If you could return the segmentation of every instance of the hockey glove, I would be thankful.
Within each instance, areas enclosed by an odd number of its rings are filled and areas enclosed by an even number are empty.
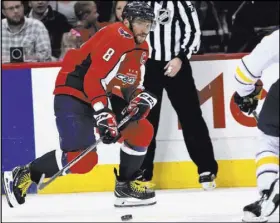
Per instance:
[[[125,112],[126,114],[130,114],[133,112],[137,111],[133,116],[131,119],[131,121],[137,121],[143,119],[147,117],[151,109],[156,105],[157,101],[156,97],[154,96],[150,93],[146,91],[142,91],[144,92],[139,93],[136,97],[131,100]]]
[[[237,92],[235,92],[234,97],[234,102],[237,104],[241,111],[248,113],[249,116],[257,107],[259,99],[260,101],[262,90],[262,86],[256,84],[255,86],[255,90],[250,94],[246,96],[241,97]]]
[[[116,142],[117,138],[118,138],[119,132],[117,127],[117,123],[115,115],[109,108],[105,108],[94,113],[93,116],[96,122],[97,123],[95,123],[100,135],[100,137],[103,137],[102,142],[105,144],[110,144]]]

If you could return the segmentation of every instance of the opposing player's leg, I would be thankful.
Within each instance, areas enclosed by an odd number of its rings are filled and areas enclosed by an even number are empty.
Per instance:
[[[143,172],[139,171],[142,164],[146,154],[149,145],[152,139],[153,135],[153,126],[145,119],[139,121],[133,122],[122,132],[122,134],[124,141],[121,147],[120,155],[119,176],[115,169],[116,178],[115,195],[116,199],[115,203],[115,207],[125,207],[136,206],[151,205],[156,203],[155,193],[152,189],[147,187],[143,182],[137,180],[142,177]]]
[[[268,194],[267,202],[265,202],[262,206],[262,215],[267,217],[273,214],[273,213],[279,206],[279,78],[271,87],[269,91],[268,96],[265,102],[266,105],[265,105],[261,111],[260,116],[260,120],[258,124],[258,127],[263,131],[270,135],[277,136],[275,140],[278,145],[278,163],[277,163],[278,169],[278,174],[276,178],[271,185]],[[271,117],[268,120],[267,117]],[[275,161],[277,162],[277,158]]]
[[[262,207],[266,206],[268,200],[275,202],[274,194],[277,198],[277,190],[275,190],[275,185],[277,185],[277,174],[279,174],[279,80],[273,84],[269,91],[259,116],[258,127],[260,129],[259,144],[260,145],[259,150],[256,155],[256,168],[257,184],[258,188],[261,198],[255,202],[244,207],[244,214],[243,221],[250,222],[254,221],[259,222],[267,221],[268,220],[264,214],[262,214]],[[273,208],[269,208],[273,213]],[[275,205],[275,203],[270,205],[271,206]],[[278,206],[279,204],[279,197],[278,199]],[[275,209],[278,207],[276,205]]]
[[[7,199],[10,206],[13,207],[24,203],[27,191],[31,184],[36,183],[37,185],[43,173],[48,177],[51,177],[77,156],[83,150],[95,142],[93,127],[92,108],[88,105],[70,96],[60,95],[55,97],[55,103],[54,103],[57,127],[59,134],[61,149],[51,151],[38,158],[26,165],[16,167],[11,171],[4,172],[2,176]],[[96,152],[90,152],[70,169],[68,173],[76,173],[81,174],[89,172],[97,163],[98,158]]]
[[[260,195],[260,199],[248,205],[243,208],[244,214],[243,221],[248,222],[256,221],[257,222],[263,222],[267,221],[267,218],[261,216],[261,211],[262,207],[266,202],[269,195],[270,188],[272,184],[275,180],[279,169],[279,137],[268,136],[261,131],[259,139],[259,143],[260,147],[258,152],[256,155],[256,170],[257,184]]]

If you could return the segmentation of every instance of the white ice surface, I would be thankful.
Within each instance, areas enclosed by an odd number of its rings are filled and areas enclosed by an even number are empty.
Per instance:
[[[6,198],[2,195],[2,221],[5,222],[91,222],[116,222],[121,221],[121,215],[132,214],[133,218],[130,222],[226,222],[241,222],[243,207],[259,198],[256,188],[243,188],[221,189],[219,188],[212,191],[204,191],[199,189],[189,190],[161,190],[157,191],[157,205],[134,208],[114,208],[113,203],[115,199],[112,192],[97,193],[57,194],[55,195],[29,195],[26,200],[25,204],[16,208],[10,208],[6,202]],[[279,208],[270,218],[270,222],[279,222]]]

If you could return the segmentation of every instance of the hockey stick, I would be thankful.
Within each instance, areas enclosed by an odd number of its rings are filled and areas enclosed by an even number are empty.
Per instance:
[[[49,181],[44,182],[45,174],[43,173],[37,186],[37,189],[40,190],[44,189],[47,186],[52,182],[58,177],[63,175],[63,174],[80,160],[86,155],[93,150],[94,150],[99,143],[102,142],[103,137],[100,137],[97,141],[86,149],[81,153],[74,159],[66,165],[48,180]],[[123,119],[120,122],[118,126],[118,130],[119,129],[123,126],[138,112],[138,108],[136,108],[133,112],[128,115]]]
[[[256,121],[257,123],[259,119],[259,117],[256,111],[254,110],[252,113]]]

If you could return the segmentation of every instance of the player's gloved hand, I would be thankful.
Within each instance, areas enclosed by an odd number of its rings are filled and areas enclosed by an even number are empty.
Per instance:
[[[126,109],[126,114],[130,114],[135,113],[131,119],[131,121],[137,121],[143,119],[147,117],[151,109],[156,105],[157,101],[156,97],[150,93],[146,91],[142,91],[144,92],[139,93],[136,97],[131,100],[127,108]]]
[[[96,112],[94,112],[93,116],[96,121],[96,126],[98,129],[101,138],[102,137],[103,137],[102,142],[105,144],[110,144],[116,142],[118,137],[119,133],[117,126],[117,123],[115,115],[109,108],[104,108]]]
[[[262,90],[262,85],[259,85],[255,84],[255,90],[250,94],[246,96],[241,97],[236,91],[234,94],[234,102],[237,104],[241,111],[248,113],[249,116],[257,107],[259,99],[260,101]]]

